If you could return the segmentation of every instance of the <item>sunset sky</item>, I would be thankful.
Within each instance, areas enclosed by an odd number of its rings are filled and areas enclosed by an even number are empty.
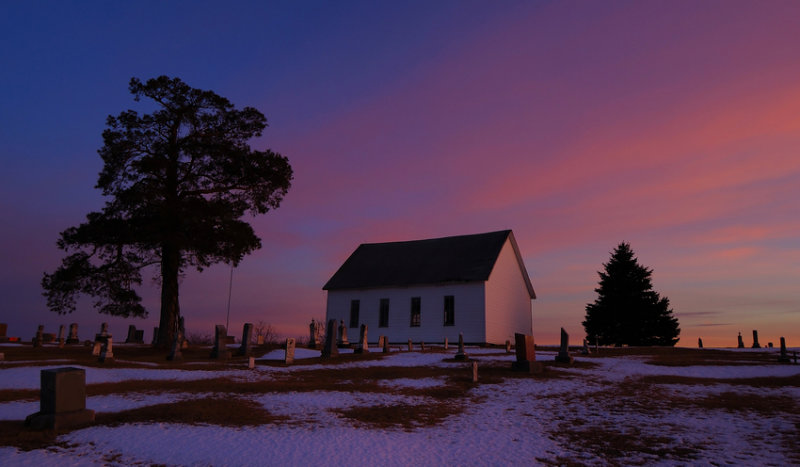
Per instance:
[[[59,324],[78,322],[85,340],[106,320],[123,340],[128,323],[145,329],[148,341],[158,321],[158,290],[149,282],[142,292],[151,314],[145,321],[100,316],[87,303],[71,317],[48,312],[39,284],[43,272],[55,270],[63,254],[55,246],[58,233],[103,206],[103,198],[94,187],[102,163],[97,153],[106,116],[141,107],[126,90],[131,77],[177,76],[193,87],[214,90],[239,106],[255,106],[268,117],[270,128],[252,146],[287,155],[296,173],[292,188],[280,208],[252,221],[265,246],[234,270],[230,314],[231,334],[240,334],[242,323],[264,321],[285,336],[305,336],[310,319],[325,317],[324,284],[359,243],[407,240],[513,229],[538,297],[533,303],[536,343],[555,344],[562,326],[580,343],[586,303],[594,301],[599,272],[618,243],[628,241],[642,264],[653,269],[654,289],[670,299],[682,331],[679,345],[735,346],[738,331],[750,346],[755,328],[763,345],[785,336],[789,346],[800,346],[800,2],[788,1],[528,1],[134,2],[42,1],[4,3],[0,17],[0,216],[0,322],[9,322],[9,333],[29,340],[39,323],[55,333]],[[202,273],[187,271],[179,298],[189,333],[209,334],[226,319],[230,267],[221,264]]]

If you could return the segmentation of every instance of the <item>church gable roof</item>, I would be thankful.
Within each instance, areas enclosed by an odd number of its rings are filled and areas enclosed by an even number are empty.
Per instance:
[[[511,230],[413,241],[365,244],[359,246],[324,286],[323,290],[396,287],[432,284],[478,282],[488,280],[502,247],[510,235],[514,244]],[[526,283],[530,280],[525,277]]]

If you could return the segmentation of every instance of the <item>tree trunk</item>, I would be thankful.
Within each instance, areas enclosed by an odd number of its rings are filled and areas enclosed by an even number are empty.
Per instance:
[[[173,340],[179,324],[180,311],[179,306],[179,286],[178,281],[180,265],[180,253],[179,249],[172,245],[165,244],[162,248],[161,273],[162,284],[161,293],[161,306],[159,332],[158,339],[156,345],[162,348],[168,348]]]

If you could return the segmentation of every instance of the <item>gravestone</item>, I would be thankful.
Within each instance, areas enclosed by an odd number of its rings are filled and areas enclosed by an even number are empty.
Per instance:
[[[253,325],[252,323],[245,323],[243,327],[243,332],[241,344],[238,350],[237,355],[241,356],[245,356],[250,355],[251,351],[251,345]]]
[[[68,336],[66,340],[66,344],[79,344],[80,342],[78,335],[78,323],[71,323],[69,328],[69,332]]]
[[[555,359],[556,362],[566,363],[571,364],[575,360],[569,354],[569,337],[564,328],[561,328],[561,343],[560,350]]]
[[[42,342],[45,343],[51,343],[56,341],[56,334],[54,333],[43,333],[42,336]]]
[[[294,338],[287,338],[286,342],[284,363],[288,365],[292,364],[294,362],[295,350],[296,343]]]
[[[591,353],[587,339],[584,338],[583,341],[583,345],[581,350],[581,354],[584,355],[588,355]]]
[[[508,354],[512,353],[511,352],[511,344],[510,340],[506,340],[505,343],[505,352]]]
[[[158,327],[154,327],[153,334],[151,345],[156,347],[158,339],[159,329]]]
[[[80,368],[65,367],[61,368],[40,370],[40,411],[26,417],[25,425],[35,429],[52,429],[56,430],[88,424],[95,420],[95,412],[86,408],[85,370]]]
[[[773,347],[773,342],[768,342],[768,348],[772,349]]]
[[[425,345],[424,341],[420,341],[420,348],[423,353],[425,350]]]
[[[756,349],[761,348],[761,346],[758,341],[758,334],[757,330],[753,330],[753,343],[752,348]]]
[[[319,349],[321,344],[320,337],[321,329],[321,324],[315,320],[313,318],[309,326],[310,335],[309,340],[308,348],[313,349]]]
[[[101,328],[100,335],[105,336],[109,335],[108,334],[108,326],[109,326],[107,322],[103,322],[101,325]]]
[[[381,336],[383,339],[382,348],[382,352],[385,353],[390,353],[389,342],[387,337],[385,336]]]
[[[780,337],[780,355],[778,359],[778,362],[783,363],[791,363],[791,361],[787,353],[786,345],[784,337]]]
[[[105,363],[106,361],[113,362],[114,359],[112,346],[113,342],[113,339],[111,335],[107,335],[102,345],[99,356],[98,362]]]
[[[339,352],[336,343],[336,333],[337,324],[336,320],[332,319],[328,321],[328,324],[326,330],[325,342],[322,348],[321,355],[322,358],[331,358],[338,357]]]
[[[448,350],[449,345],[449,341],[447,337],[444,337],[444,343],[443,341],[444,350]]]
[[[698,338],[698,348],[703,349],[703,345],[702,338]]]
[[[463,361],[467,361],[468,360],[468,356],[465,351],[464,346],[463,333],[459,333],[459,337],[458,350],[455,356],[455,360]]]
[[[386,337],[382,335],[380,335],[378,341],[378,348],[383,348]]]
[[[3,343],[8,342],[7,329],[7,323],[0,323],[0,343]]]
[[[257,337],[257,345],[260,346],[264,345],[264,335],[260,334],[258,334]]]
[[[365,324],[361,324],[360,329],[359,343],[355,353],[369,353],[368,344],[368,339],[367,335],[368,331],[368,326]]]
[[[228,351],[226,346],[227,338],[227,328],[223,325],[215,325],[215,336],[214,345],[210,354],[210,358],[214,359],[223,360],[229,359],[231,355],[230,351]]]
[[[478,380],[478,365],[477,361],[473,361],[471,366],[472,372],[472,382],[477,384]]]
[[[344,321],[341,321],[338,328],[339,334],[339,338],[337,343],[338,347],[343,348],[349,347],[350,345],[347,334],[347,328],[345,325]]]
[[[248,369],[254,369],[255,367],[255,358],[252,356],[251,355],[248,359]]]
[[[410,353],[413,349],[413,344],[411,339],[408,339],[408,350]]]
[[[125,343],[133,343],[144,344],[144,331],[136,329],[135,325],[129,325],[128,334]]]
[[[40,324],[37,328],[37,330],[35,335],[32,339],[32,343],[33,347],[39,347],[43,345],[44,339],[44,326]]]
[[[737,348],[743,348],[745,347],[744,344],[741,334],[741,332],[739,332],[738,337],[738,343]]]
[[[65,327],[63,324],[59,326],[58,339],[58,344],[60,348],[64,348],[63,347],[65,343],[64,333]]]
[[[519,333],[515,333],[515,352],[516,360],[512,364],[512,370],[517,371],[522,371],[530,373],[539,373],[543,371],[543,364],[540,362],[536,362],[534,340],[532,335],[527,335]]]

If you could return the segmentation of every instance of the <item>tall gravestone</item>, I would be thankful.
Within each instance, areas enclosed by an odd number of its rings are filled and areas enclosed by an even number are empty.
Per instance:
[[[425,345],[424,341],[420,341],[420,349],[423,353],[425,350]]]
[[[321,356],[323,358],[330,358],[337,357],[339,353],[338,348],[336,344],[337,339],[336,336],[337,332],[336,331],[337,325],[336,320],[332,319],[328,321],[328,324],[326,330],[325,342],[322,349]]]
[[[413,344],[411,339],[408,339],[408,344],[407,342],[408,350],[410,353],[413,349]]]
[[[102,363],[111,362],[114,360],[113,349],[112,350],[113,342],[113,337],[108,334],[102,344],[99,355],[98,362]]]
[[[320,348],[320,323],[313,319],[312,320],[309,326],[309,332],[310,332],[308,348],[312,349],[316,349]]]
[[[515,360],[512,364],[512,370],[517,371],[522,371],[530,373],[539,373],[544,370],[541,362],[536,362],[534,340],[532,335],[527,335],[519,333],[515,333]]]
[[[382,345],[381,345],[383,354],[384,353],[390,353],[389,343],[388,338],[387,336],[381,336],[383,339]]]
[[[759,343],[758,338],[758,334],[757,330],[753,330],[753,341],[752,348],[757,349],[761,348],[761,346]]]
[[[703,349],[703,343],[702,338],[698,338],[698,347],[699,349]]]
[[[345,325],[344,321],[341,321],[338,328],[339,334],[339,338],[337,343],[338,347],[343,348],[349,347],[350,345],[347,334],[347,328]]]
[[[242,341],[239,349],[236,355],[245,356],[250,355],[251,351],[251,344],[253,327],[253,323],[244,323],[243,330]]]
[[[569,337],[567,332],[561,327],[561,343],[560,350],[555,359],[556,362],[565,363],[573,363],[574,358],[569,355]]]
[[[444,350],[448,350],[449,346],[449,342],[448,337],[444,337],[444,338],[443,344]]]
[[[44,339],[44,326],[42,325],[38,325],[37,330],[35,335],[32,339],[32,343],[33,347],[39,347],[43,345]]]
[[[471,365],[472,373],[472,382],[477,384],[478,380],[478,363],[477,361],[473,361]]]
[[[64,333],[65,327],[63,324],[59,326],[58,339],[58,343],[59,347],[63,347],[65,343]]]
[[[286,342],[284,363],[288,365],[294,363],[296,342],[294,338],[287,338]]]
[[[369,353],[368,344],[368,326],[365,324],[361,324],[360,329],[359,339],[359,343],[355,353]]]
[[[210,358],[214,359],[223,360],[229,359],[231,355],[227,348],[227,328],[223,325],[215,325],[215,335],[214,346],[210,354]]]
[[[463,333],[459,333],[459,337],[458,350],[455,356],[455,360],[464,361],[468,360],[468,356],[465,351],[463,335]]]
[[[100,334],[102,336],[107,336],[108,334],[108,328],[109,326],[107,322],[103,322],[101,325],[101,329]]]
[[[791,359],[788,355],[786,346],[785,339],[786,338],[782,337],[780,339],[780,355],[778,359],[778,362],[783,363],[791,363]]]
[[[55,430],[88,424],[94,421],[95,417],[94,411],[86,409],[85,370],[80,368],[65,367],[61,368],[40,370],[40,411],[26,417],[25,425],[35,429],[55,429]]]
[[[745,348],[742,336],[741,337],[741,332],[739,332],[738,337],[738,343],[737,348]]]
[[[511,352],[511,344],[510,340],[506,340],[505,343],[505,352],[508,354],[512,353]]]
[[[154,327],[153,333],[153,337],[151,343],[152,346],[156,346],[158,341],[159,328],[158,327]]]
[[[71,323],[69,327],[69,332],[68,336],[66,340],[66,344],[72,345],[73,344],[79,344],[80,342],[78,335],[78,323]]]

